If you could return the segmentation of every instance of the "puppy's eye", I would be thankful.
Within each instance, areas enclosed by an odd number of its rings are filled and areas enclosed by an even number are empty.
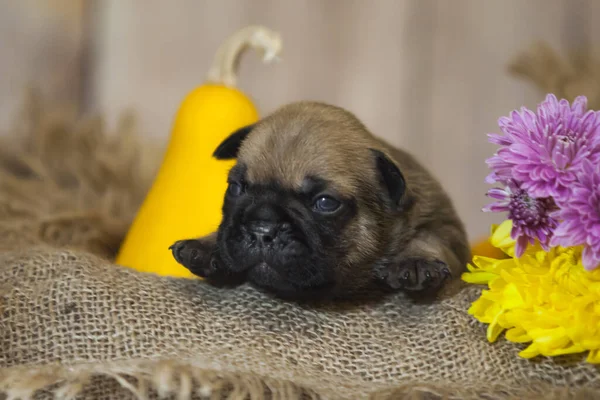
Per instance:
[[[242,184],[237,182],[230,182],[228,186],[228,187],[227,191],[230,196],[237,197],[244,193],[244,188]]]
[[[329,196],[319,196],[314,203],[314,209],[319,212],[324,213],[331,213],[336,211],[341,205],[339,201]]]

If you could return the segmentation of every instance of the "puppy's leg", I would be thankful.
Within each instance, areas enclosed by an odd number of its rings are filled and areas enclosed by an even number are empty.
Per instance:
[[[211,284],[220,285],[235,284],[241,282],[241,277],[234,274],[224,268],[220,260],[217,243],[217,235],[216,232],[201,238],[181,240],[176,242],[169,247],[176,261],[192,272],[193,274],[205,279]]]
[[[459,276],[465,268],[468,261],[465,256],[468,252],[468,248],[462,243],[458,243],[453,240],[443,240],[439,232],[434,233],[425,232],[412,239],[402,251],[377,265],[375,270],[376,278],[381,281],[391,289],[423,294],[432,294],[437,292],[450,280]]]

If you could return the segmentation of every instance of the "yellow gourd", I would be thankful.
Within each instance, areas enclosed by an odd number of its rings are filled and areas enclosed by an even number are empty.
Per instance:
[[[227,173],[235,161],[217,160],[211,156],[217,146],[229,135],[238,129],[257,121],[258,113],[250,99],[236,87],[236,70],[239,58],[245,49],[249,47],[261,51],[265,62],[276,59],[281,47],[280,35],[261,26],[251,26],[238,31],[226,40],[217,52],[206,82],[189,93],[182,103],[175,118],[168,147],[154,181],[121,247],[116,260],[117,264],[141,271],[167,276],[193,278],[192,274],[173,259],[169,246],[178,240],[203,236],[216,230],[221,219],[221,209],[226,186]]]

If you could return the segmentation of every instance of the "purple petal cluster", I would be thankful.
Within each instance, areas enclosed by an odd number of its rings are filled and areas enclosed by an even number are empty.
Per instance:
[[[493,188],[487,194],[498,201],[486,207],[483,211],[506,212],[513,223],[512,237],[517,241],[516,252],[519,257],[528,245],[537,241],[545,248],[556,245],[584,245],[584,265],[589,269],[595,268],[600,262],[600,204],[598,168],[593,166],[600,165],[600,112],[587,109],[587,99],[582,96],[576,98],[571,105],[566,99],[558,100],[552,93],[538,107],[536,113],[523,107],[498,120],[500,129],[505,135],[489,134],[489,141],[501,147],[486,163],[492,172],[486,178],[487,183],[503,185],[503,189]]]
[[[516,239],[515,253],[518,258],[523,254],[528,244],[533,244],[537,239],[544,249],[549,250],[549,243],[553,231],[557,225],[557,220],[552,217],[552,212],[556,210],[556,206],[551,198],[533,198],[514,181],[509,181],[508,185],[503,189],[496,188],[491,189],[487,195],[500,201],[490,204],[484,208],[484,211],[501,212],[508,212],[508,218],[513,221],[511,236]]]
[[[550,243],[553,246],[569,247],[585,244],[582,259],[584,267],[589,270],[596,268],[600,263],[600,164],[594,165],[585,159],[582,166],[582,172],[578,181],[573,184],[570,198],[559,204],[558,210],[552,215],[563,221],[555,231]]]

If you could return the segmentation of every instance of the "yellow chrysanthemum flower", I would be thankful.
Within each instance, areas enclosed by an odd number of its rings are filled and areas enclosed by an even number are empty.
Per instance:
[[[487,339],[493,343],[504,330],[508,341],[531,344],[518,354],[528,359],[536,356],[554,356],[589,351],[587,362],[600,364],[600,269],[586,272],[581,262],[582,247],[555,248],[545,251],[539,245],[529,246],[521,258],[514,257],[515,241],[509,236],[513,224],[508,220],[497,226],[493,226],[490,239],[492,245],[504,251],[510,258],[503,259],[475,256],[472,265],[468,265],[468,271],[461,278],[468,283],[488,285],[488,289],[482,291],[480,298],[473,302],[468,312],[481,322],[488,324]]]

